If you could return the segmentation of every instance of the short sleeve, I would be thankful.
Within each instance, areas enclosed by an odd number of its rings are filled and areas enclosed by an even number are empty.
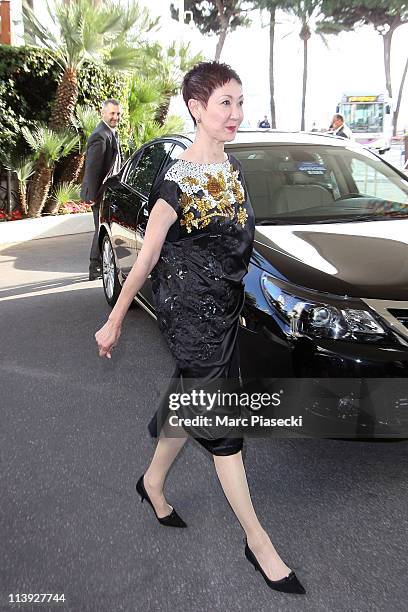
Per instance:
[[[155,183],[150,194],[148,204],[149,214],[157,200],[161,198],[167,202],[176,212],[179,215],[181,208],[180,206],[181,190],[178,184],[172,180],[166,180],[163,178],[159,178]]]
[[[249,201],[249,195],[242,168],[240,161],[235,157],[231,155],[229,155],[229,159],[232,165],[238,172],[238,179],[240,182],[244,190],[245,197],[245,201]]]

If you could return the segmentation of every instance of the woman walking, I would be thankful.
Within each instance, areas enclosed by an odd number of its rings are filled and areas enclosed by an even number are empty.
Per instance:
[[[253,245],[254,229],[254,216],[247,194],[239,162],[224,152],[224,144],[233,140],[243,117],[242,83],[236,72],[226,65],[215,62],[204,62],[197,65],[185,75],[182,88],[184,100],[197,128],[194,143],[158,177],[149,201],[150,212],[142,249],[124,284],[119,298],[106,323],[95,335],[101,357],[111,358],[111,352],[118,342],[124,317],[135,295],[143,285],[148,275],[152,272],[152,288],[159,325],[177,365],[171,386],[149,425],[150,434],[159,438],[152,461],[136,485],[137,491],[151,506],[161,525],[186,528],[185,522],[167,502],[164,493],[165,479],[172,464],[188,437],[188,429],[168,424],[168,395],[176,390],[186,391],[192,380],[199,381],[202,386],[229,378],[239,379],[239,358],[237,344],[239,316],[244,300],[243,278],[247,271]],[[243,438],[229,437],[215,437],[203,429],[195,428],[191,435],[213,456],[216,471],[226,497],[246,535],[245,556],[261,573],[270,588],[290,593],[306,593],[294,572],[283,562],[257,517],[252,504],[242,458]]]

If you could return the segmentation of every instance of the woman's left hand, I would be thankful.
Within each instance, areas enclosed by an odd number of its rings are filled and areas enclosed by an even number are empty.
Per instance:
[[[95,334],[95,339],[98,345],[99,353],[99,357],[104,357],[111,358],[111,353],[112,349],[116,347],[118,341],[121,334],[121,326],[115,325],[108,319],[104,325]]]

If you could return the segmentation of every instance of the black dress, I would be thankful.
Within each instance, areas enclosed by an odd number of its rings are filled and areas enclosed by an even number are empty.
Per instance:
[[[168,397],[170,393],[188,390],[182,381],[200,380],[202,385],[226,378],[239,379],[239,360],[237,344],[239,317],[244,301],[243,278],[247,271],[253,245],[254,229],[254,215],[248,197],[239,162],[231,155],[223,163],[201,164],[185,160],[175,160],[157,180],[150,198],[150,210],[159,198],[163,198],[177,213],[178,218],[167,234],[159,260],[151,274],[154,303],[160,329],[176,362],[176,371],[159,407],[149,424],[150,434],[156,438],[169,413]],[[242,437],[214,437],[211,432],[197,428],[187,431],[212,454],[221,455],[234,454],[242,449]]]

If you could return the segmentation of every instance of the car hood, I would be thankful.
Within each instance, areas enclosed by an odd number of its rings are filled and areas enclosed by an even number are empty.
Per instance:
[[[256,226],[253,262],[277,277],[299,286],[333,294],[364,298],[398,300],[408,300],[408,219],[365,222],[275,226]]]

